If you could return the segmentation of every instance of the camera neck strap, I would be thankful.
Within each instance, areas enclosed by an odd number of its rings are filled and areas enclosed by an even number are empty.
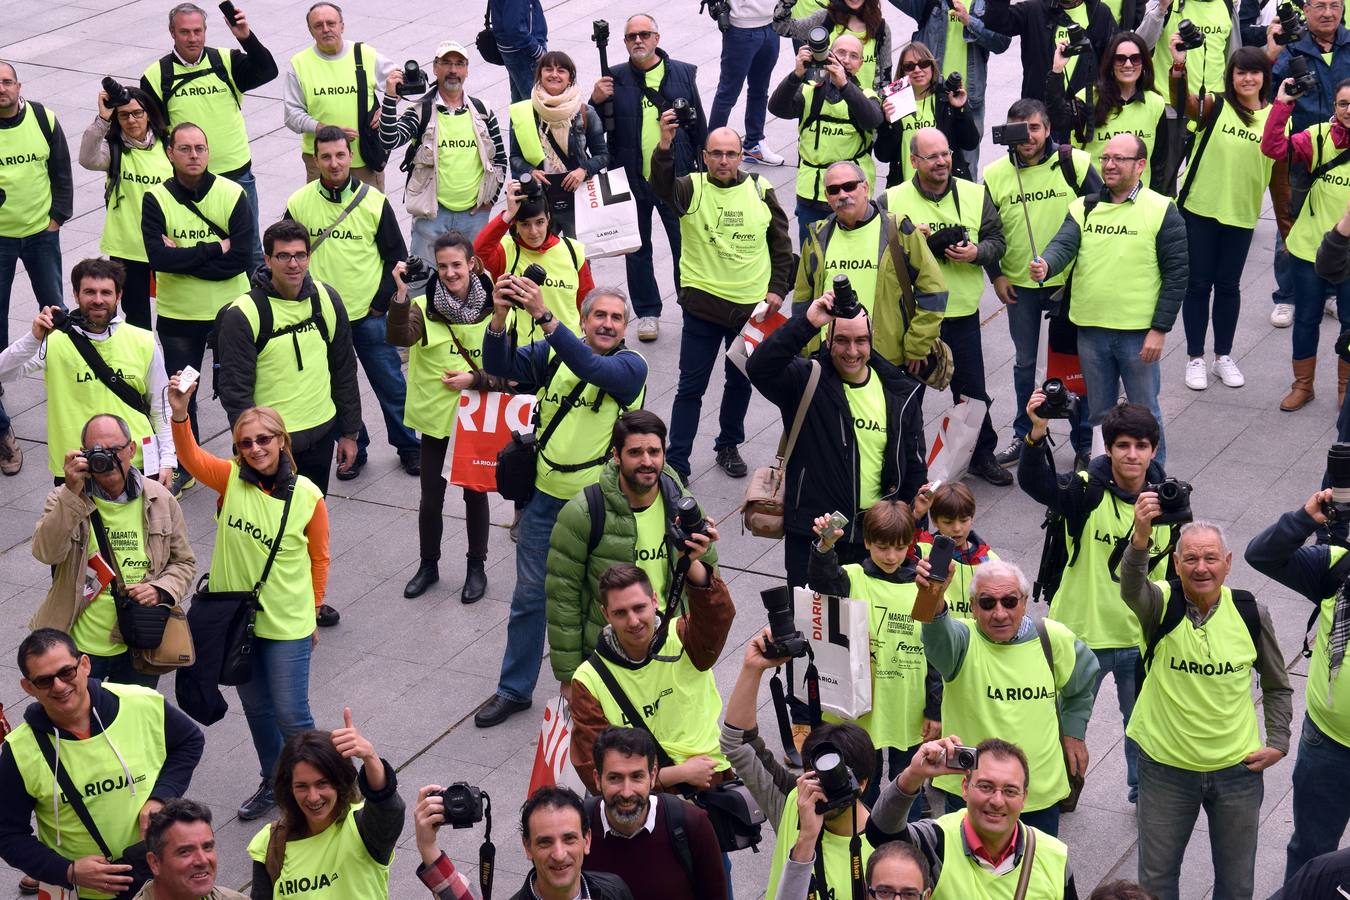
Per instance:
[[[367,195],[370,189],[369,185],[362,181],[353,196],[333,222],[316,236],[311,243],[310,254],[313,255],[317,250],[331,235],[338,226],[360,205]]]
[[[793,737],[792,727],[784,683],[779,670],[775,669],[770,679],[770,691],[780,738],[788,764],[791,768],[802,769],[804,764]],[[810,727],[815,728],[823,721],[820,701],[818,672],[815,665],[814,653],[808,641],[806,648],[808,663],[803,680],[807,695],[808,721]],[[792,679],[790,658],[784,666],[789,670],[788,681]]]
[[[150,404],[121,374],[113,369],[97,350],[88,336],[73,326],[63,331],[98,381],[121,402],[145,417],[153,429],[155,424],[153,420]],[[110,324],[109,341],[112,336]]]
[[[867,895],[861,853],[861,836],[858,829],[857,804],[855,799],[852,808],[852,833],[849,843],[849,866],[852,900],[866,900]],[[809,900],[824,900],[838,896],[836,892],[831,891],[826,875],[823,849],[824,827],[816,838],[814,869],[811,887],[808,893]]]
[[[117,589],[115,595],[125,590],[125,586],[119,564],[113,551],[103,521],[97,507],[89,515],[90,529],[94,534],[100,554],[111,568],[114,576],[113,582]]]
[[[285,493],[284,503],[278,528],[263,569],[253,589],[253,605],[258,608],[260,596],[285,536],[285,532],[294,494],[298,476],[292,474],[288,484],[284,487]]]
[[[484,806],[485,836],[479,850],[479,881],[482,900],[491,900],[492,889],[494,877],[496,849],[491,837],[492,825],[492,806],[490,796],[485,792],[481,794]]]

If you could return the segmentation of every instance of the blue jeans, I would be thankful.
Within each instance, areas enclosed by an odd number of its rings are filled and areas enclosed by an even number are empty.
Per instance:
[[[39,310],[50,305],[66,308],[62,298],[60,232],[44,230],[23,238],[0,237],[0,345],[8,346],[8,326],[10,298],[18,261],[23,261]]]
[[[815,222],[823,220],[831,214],[827,208],[818,208],[814,205],[804,201],[798,196],[795,211],[795,216],[798,225],[799,249],[805,246],[810,225]],[[813,298],[803,298],[810,302]]]
[[[1189,266],[1188,284],[1182,310],[1188,357],[1204,356],[1205,339],[1211,317],[1210,296],[1213,292],[1214,353],[1217,357],[1231,353],[1241,302],[1240,282],[1254,230],[1226,225],[1213,218],[1198,215],[1182,210],[1187,229]]]
[[[1008,323],[1009,333],[1015,348],[1015,357],[1013,375],[1017,411],[1013,423],[1014,436],[1021,439],[1029,433],[1031,424],[1025,409],[1031,395],[1037,387],[1036,373],[1043,314],[1051,296],[1058,288],[1026,287],[1016,286],[1017,302],[1004,307]],[[1076,452],[1087,452],[1091,445],[1091,428],[1087,421],[1080,419],[1071,420],[1071,443]],[[1086,409],[1084,400],[1079,409]]]
[[[943,319],[941,325],[941,337],[949,346],[952,352],[954,366],[950,387],[954,402],[959,402],[963,397],[990,405],[991,401],[986,391],[984,362],[980,332],[980,318],[977,312],[969,315]],[[997,438],[987,409],[972,453],[971,466],[993,461]]]
[[[654,195],[648,182],[640,179],[629,179],[637,209],[638,228],[641,245],[639,249],[625,256],[626,274],[634,313],[638,317],[659,317],[662,310],[661,293],[654,274],[652,243],[652,215],[654,211],[659,215],[670,246],[677,292],[680,285],[679,271],[681,239],[679,217],[672,209]]]
[[[124,650],[121,654],[110,656],[99,656],[86,653],[91,663],[89,677],[120,684],[139,685],[153,689],[157,687],[158,676],[145,674],[138,671],[132,665],[130,650]]]
[[[435,262],[432,246],[437,237],[451,230],[458,230],[471,242],[490,220],[491,209],[480,210],[452,211],[442,206],[438,206],[437,216],[432,219],[413,218],[411,230],[411,252],[424,260],[434,272]]]
[[[503,63],[508,73],[510,90],[511,103],[530,98],[535,78],[537,59],[531,52],[501,49]]]
[[[1286,882],[1309,860],[1319,855],[1336,850],[1350,818],[1350,755],[1350,748],[1327,736],[1305,715],[1293,776],[1293,810],[1294,832],[1287,848],[1287,860],[1284,878]]]
[[[1093,692],[1095,697],[1107,673],[1112,674],[1124,727],[1128,726],[1136,700],[1136,665],[1141,655],[1137,647],[1093,649],[1099,664],[1099,671]],[[1124,750],[1127,766],[1127,778],[1128,798],[1132,803],[1137,801],[1138,787],[1138,745],[1126,736]]]
[[[284,742],[294,734],[314,727],[308,695],[312,643],[310,637],[293,640],[273,640],[260,637],[256,639],[253,651],[253,667],[251,681],[238,686],[237,690],[260,762],[260,777],[271,782]]]
[[[769,24],[754,28],[732,27],[722,35],[721,64],[718,83],[708,125],[709,131],[725,126],[743,85],[748,81],[746,100],[744,146],[749,149],[763,140],[769,84],[779,53],[780,37]]]
[[[353,347],[370,382],[382,411],[390,443],[401,456],[418,454],[420,445],[416,433],[403,424],[406,386],[398,350],[385,340],[385,316],[369,315],[351,324]],[[368,431],[363,425],[358,437],[358,458],[364,458],[370,442]]]
[[[671,413],[667,463],[686,476],[690,470],[689,458],[698,428],[703,397],[707,389],[713,369],[738,332],[690,314],[686,311],[683,316],[679,364],[679,381]],[[729,361],[724,361],[725,381],[719,415],[720,431],[713,448],[738,447],[744,440],[744,422],[751,396],[751,386],[746,376]]]
[[[261,236],[263,230],[259,223],[259,201],[255,176],[250,165],[246,170],[230,178],[243,189],[253,216],[254,226],[253,258],[249,273],[250,277],[253,271],[264,264],[264,260]]]
[[[1264,777],[1240,764],[1212,772],[1194,772],[1162,764],[1141,753],[1139,757],[1138,838],[1139,843],[1138,882],[1160,900],[1177,900],[1179,875],[1184,855],[1200,810],[1205,809],[1215,880],[1212,900],[1250,900],[1253,895],[1254,869]]]
[[[546,598],[544,582],[551,535],[559,513],[566,502],[537,490],[525,508],[519,526],[516,559],[516,585],[513,594],[507,632],[507,643],[500,673],[497,694],[510,701],[529,702],[537,681],[544,649],[546,629]]]
[[[1160,438],[1155,460],[1162,466],[1165,459],[1165,436],[1158,398],[1160,386],[1159,363],[1142,363],[1140,356],[1147,330],[1121,330],[1092,327],[1080,327],[1078,333],[1078,352],[1085,379],[1092,426],[1099,425],[1107,412],[1116,405],[1121,383],[1129,401],[1147,407],[1159,423]]]
[[[1316,274],[1314,264],[1291,255],[1289,263],[1294,292],[1294,319],[1292,329],[1292,360],[1303,360],[1317,355],[1321,324],[1324,314],[1324,303],[1328,294],[1334,292],[1337,302],[1337,314],[1342,332],[1350,327],[1350,280],[1334,285]]]
[[[1031,812],[1022,812],[1018,820],[1023,824],[1035,828],[1057,838],[1060,818],[1060,812],[1057,802],[1042,810]],[[958,795],[942,791],[946,798],[946,812],[952,812],[967,807],[964,799]]]

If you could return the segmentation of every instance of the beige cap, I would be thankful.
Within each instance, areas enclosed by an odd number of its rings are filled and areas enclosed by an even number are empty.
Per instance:
[[[451,40],[447,40],[442,42],[437,46],[434,58],[439,59],[449,54],[454,53],[459,55],[468,60],[469,56],[463,45],[456,41]]]

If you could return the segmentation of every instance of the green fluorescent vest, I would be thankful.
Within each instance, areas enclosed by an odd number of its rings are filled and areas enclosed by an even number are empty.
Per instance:
[[[5,194],[5,201],[0,206],[0,237],[19,238],[31,236],[45,229],[49,223],[52,201],[50,177],[46,169],[51,150],[35,117],[31,104],[25,104],[22,111],[23,121],[15,127],[0,130],[0,188]],[[46,109],[47,119],[54,130],[56,121],[55,115]]]
[[[143,198],[148,189],[172,177],[173,171],[160,143],[156,142],[146,149],[123,147],[120,159],[119,179],[108,202],[100,249],[105,255],[142,262],[147,261],[141,230],[141,214]]]
[[[1310,263],[1315,261],[1316,252],[1322,238],[1337,222],[1345,210],[1350,199],[1350,165],[1342,164],[1322,175],[1313,185],[1286,240],[1286,246],[1291,254]],[[1333,143],[1330,123],[1321,123],[1308,129],[1314,149],[1313,169],[1332,160],[1341,152]]]
[[[1151,160],[1156,145],[1157,127],[1166,105],[1165,99],[1155,91],[1146,92],[1142,100],[1124,104],[1110,116],[1104,125],[1094,128],[1085,144],[1078,142],[1076,130],[1072,135],[1073,141],[1090,154],[1092,164],[1100,169],[1101,155],[1110,139],[1120,134],[1133,134],[1143,140]],[[1083,99],[1085,95],[1080,92],[1079,99]]]
[[[103,733],[83,740],[61,740],[59,759],[78,789],[83,789],[83,802],[109,848],[116,854],[140,840],[138,814],[153,790],[166,757],[164,726],[164,698],[154,690],[137,686],[103,682],[103,688],[118,697],[118,714]],[[28,794],[34,799],[38,840],[69,861],[102,853],[60,790],[27,722],[18,725],[6,740]],[[112,895],[81,888],[80,897],[104,900]],[[126,772],[130,770],[132,783],[128,786]]]
[[[680,268],[681,284],[736,303],[753,304],[765,299],[771,271],[767,237],[771,214],[758,178],[750,175],[737,185],[725,187],[714,184],[704,172],[690,175],[693,192],[689,212],[680,218],[682,245]]]
[[[852,160],[862,167],[869,183],[875,183],[875,166],[871,154],[875,131],[861,131],[851,121],[846,103],[842,100],[822,103],[820,115],[808,124],[816,88],[813,84],[804,84],[802,88],[803,110],[799,126],[799,164],[796,185],[797,196],[809,200],[824,202],[823,178],[826,168],[839,160]],[[870,98],[877,97],[869,82],[859,82],[864,85],[863,93]]]
[[[818,896],[842,900],[851,897],[851,868],[848,845],[851,838],[822,830],[821,851],[828,888],[819,892]],[[796,842],[800,830],[796,790],[795,786],[786,796],[776,835],[772,863],[765,898],[776,897],[778,884],[790,852]],[[860,845],[860,856],[864,869],[874,849],[863,835]]]
[[[1165,765],[1196,772],[1217,771],[1237,764],[1261,746],[1250,684],[1257,651],[1232,599],[1230,588],[1224,587],[1216,609],[1205,624],[1198,628],[1186,617],[1157,644],[1154,657],[1126,731],[1149,757]],[[1158,581],[1165,603],[1170,594],[1170,584]]]
[[[1274,161],[1260,152],[1260,141],[1271,106],[1255,111],[1252,125],[1244,125],[1233,105],[1225,102],[1214,124],[1203,156],[1188,169],[1182,181],[1190,189],[1183,204],[1186,210],[1237,228],[1254,229],[1260,216],[1266,186],[1269,182]]]
[[[1346,679],[1344,670],[1339,670],[1335,684],[1330,682],[1329,659],[1329,641],[1335,606],[1335,594],[1321,601],[1313,655],[1309,662],[1307,685],[1305,695],[1308,715],[1321,731],[1345,746],[1350,746],[1350,720],[1346,717],[1350,707],[1350,680]],[[1335,565],[1346,552],[1346,548],[1333,546],[1330,551],[1330,564]]]
[[[296,476],[292,504],[281,546],[261,595],[256,625],[257,636],[275,640],[294,640],[310,636],[315,629],[314,592],[305,530],[323,494],[305,476]],[[284,501],[239,478],[239,463],[233,462],[218,518],[209,583],[213,591],[251,591],[260,576],[280,523]]]
[[[1141,185],[1134,199],[1122,203],[1098,202],[1084,224],[1084,199],[1079,197],[1070,205],[1070,213],[1082,230],[1079,251],[1074,267],[1070,319],[1076,325],[1125,330],[1142,330],[1150,328],[1162,283],[1156,248],[1156,239],[1171,200]]]
[[[530,249],[521,244],[508,232],[501,240],[501,247],[507,259],[507,274],[522,275],[532,262],[541,265],[546,273],[545,283],[539,288],[547,309],[575,335],[581,336],[580,319],[577,297],[580,281],[579,273],[585,262],[585,247],[579,242],[561,235],[548,249],[542,251]],[[526,311],[519,309],[514,313],[513,326],[516,333],[516,346],[525,346],[544,337]]]
[[[437,111],[437,200],[439,205],[450,211],[463,212],[477,206],[484,171],[472,115],[467,104],[461,111],[450,113]]]
[[[336,409],[332,399],[331,380],[328,363],[328,345],[314,322],[297,332],[270,339],[257,358],[253,400],[256,406],[271,406],[279,413],[292,433],[324,424],[336,417]],[[301,322],[311,317],[312,305],[308,298],[285,300],[269,295],[274,332]],[[337,318],[332,295],[326,285],[316,281],[314,286],[320,293],[320,307],[330,338],[335,335]],[[259,330],[258,309],[251,297],[244,295],[232,304],[247,318],[251,333],[256,339]]]
[[[366,317],[381,280],[384,264],[375,241],[384,208],[385,195],[373,187],[368,187],[365,198],[329,235],[327,239],[311,254],[310,273],[315,280],[334,286],[347,309],[349,321],[356,322]],[[336,203],[328,199],[320,183],[316,181],[299,188],[287,201],[288,212],[309,231],[312,241],[322,232],[330,228],[351,200],[360,182],[350,182]]]
[[[213,321],[219,310],[248,290],[248,277],[243,273],[223,281],[207,280],[184,274],[156,272],[156,315],[174,319],[194,321]],[[218,238],[197,215],[176,200],[162,183],[150,188],[147,193],[155,197],[163,213],[166,233],[179,247],[218,242]],[[203,214],[220,228],[227,230],[230,216],[244,190],[226,178],[215,178],[205,197],[197,205]]]
[[[482,342],[489,319],[470,325],[450,325],[428,317],[425,296],[417,296],[410,301],[422,312],[424,340],[409,347],[409,355],[404,424],[426,436],[445,439],[453,432],[460,395],[459,391],[447,389],[440,379],[446,371],[472,372],[469,360],[478,368],[482,368]],[[457,347],[455,337],[468,354],[468,361]]]
[[[1051,673],[1039,639],[1012,644],[991,643],[972,623],[967,653],[954,679],[945,683],[942,707],[943,735],[957,734],[970,747],[987,738],[1000,737],[1018,744],[1026,752],[1033,777],[1030,784],[1024,811],[1035,812],[1053,805],[1069,793],[1059,736],[1057,706],[1059,689],[1071,678],[1075,663],[1075,635],[1056,621],[1046,621],[1056,669]],[[944,775],[932,780],[936,787],[960,796],[962,776]]]
[[[559,499],[568,500],[599,478],[601,467],[608,453],[613,426],[621,412],[641,407],[645,396],[645,386],[631,406],[622,407],[607,391],[597,409],[596,399],[601,391],[591,383],[579,395],[576,408],[570,411],[551,437],[546,448],[538,454],[535,488]],[[539,391],[537,434],[542,434],[580,380],[564,362],[559,365],[553,379]],[[554,467],[590,463],[600,461],[574,472],[560,471]],[[549,359],[553,359],[554,353],[550,348]]]
[[[132,584],[142,581],[149,568],[144,531],[144,494],[138,494],[135,498],[121,503],[106,500],[96,496],[92,498],[107,532],[111,548],[125,583]],[[109,588],[105,588],[79,615],[69,632],[81,652],[94,656],[115,656],[127,650],[126,644],[114,642],[110,635],[116,624],[116,607]],[[97,549],[96,538],[90,538],[90,548]]]
[[[334,60],[324,59],[312,45],[291,57],[290,63],[298,79],[307,112],[322,124],[357,130],[359,126],[359,106],[354,46],[345,48],[342,56]],[[379,109],[376,97],[376,54],[370,47],[362,45],[362,60],[366,75],[366,110]],[[306,132],[302,136],[302,151],[313,155],[315,148],[315,134]],[[352,168],[365,165],[358,142],[353,141],[351,146]]]
[[[898,215],[906,215],[916,224],[927,224],[933,232],[949,225],[958,224],[965,226],[972,241],[977,241],[982,217],[984,192],[983,186],[961,179],[951,178],[952,190],[936,203],[924,196],[910,180],[885,191],[887,207]],[[977,312],[984,285],[983,269],[976,264],[950,261],[942,254],[937,260],[948,288],[946,317],[966,316]],[[959,215],[956,202],[959,198],[960,204]]]
[[[1153,51],[1154,85],[1168,85],[1173,62],[1169,37],[1177,31],[1181,19],[1189,19],[1205,34],[1204,46],[1186,52],[1188,91],[1193,94],[1223,93],[1225,72],[1229,53],[1229,41],[1233,24],[1232,10],[1221,0],[1190,0],[1179,13],[1175,5],[1168,13],[1159,39]]]
[[[274,883],[273,896],[277,898],[299,897],[308,900],[372,900],[389,897],[389,864],[382,864],[372,858],[366,848],[353,816],[364,804],[358,803],[353,805],[346,815],[317,835],[286,841],[282,866]],[[265,863],[273,825],[268,823],[253,837],[247,848],[250,857],[257,863]]]
[[[251,162],[247,130],[240,106],[241,98],[232,83],[227,83],[212,72],[207,53],[204,49],[197,63],[190,66],[183,65],[175,54],[170,54],[174,76],[206,69],[208,73],[185,83],[175,91],[165,104],[170,129],[181,122],[191,122],[198,125],[207,136],[210,149],[208,168],[213,174],[235,172]],[[144,78],[161,102],[160,63],[158,59],[145,70]],[[233,82],[232,57],[230,50],[219,50],[221,59],[229,79]]]
[[[848,229],[838,226],[832,230],[825,253],[821,291],[832,289],[834,276],[842,274],[847,275],[861,305],[872,315],[876,292],[876,283],[878,275],[878,254],[881,242],[882,215],[878,214],[859,227]]]
[[[1014,170],[1012,161],[1005,155],[985,168],[985,185],[1000,212],[1006,249],[1000,264],[1002,272],[1013,285],[1020,287],[1038,287],[1028,273],[1032,255],[1027,233],[1028,216],[1038,252],[1046,246],[1058,231],[1076,194],[1070,187],[1060,166],[1058,153],[1052,153],[1047,159],[1034,166]],[[1088,152],[1075,149],[1072,153],[1073,168],[1079,186],[1087,176],[1091,163]],[[1046,287],[1055,287],[1063,284],[1068,275],[1062,272],[1044,282]],[[1018,184],[1018,170],[1021,176],[1021,190]],[[1025,207],[1018,197],[1026,199]]]
[[[534,112],[532,99],[525,99],[511,104],[509,108],[512,136],[516,151],[532,166],[538,167],[543,164],[545,156],[539,132],[539,128]]]
[[[930,900],[1012,900],[1021,877],[1022,863],[1003,875],[995,875],[967,855],[962,836],[962,823],[968,813],[965,809],[939,817],[937,823],[942,830],[944,851],[942,869]],[[1052,835],[1037,831],[1035,854],[1026,896],[1038,900],[1056,900],[1063,897],[1067,871],[1067,846]],[[1030,826],[1020,825],[1023,830]]]
[[[60,331],[52,331],[46,339],[47,358],[43,373],[47,393],[48,445],[47,459],[49,470],[54,476],[64,477],[64,453],[81,446],[81,431],[91,415],[104,412],[115,414],[127,422],[136,448],[132,465],[143,466],[143,441],[156,433],[144,414],[126,405],[96,378],[67,335]],[[154,351],[154,337],[149,331],[121,322],[102,340],[90,340],[91,344],[113,371],[119,373],[142,396],[145,391]]]

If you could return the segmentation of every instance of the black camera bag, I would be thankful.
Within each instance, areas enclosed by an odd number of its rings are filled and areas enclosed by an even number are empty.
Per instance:
[[[533,496],[538,457],[566,415],[570,412],[589,383],[580,380],[563,401],[560,409],[536,440],[532,441],[513,431],[510,441],[498,452],[496,474],[497,493],[505,499],[515,502],[528,502]],[[561,359],[556,357],[548,368],[542,387],[547,388],[561,363]],[[539,419],[539,403],[535,404],[533,422],[537,429]]]
[[[375,172],[382,172],[387,164],[390,153],[381,140],[378,125],[371,127],[370,120],[373,110],[367,107],[367,80],[368,74],[363,64],[362,55],[363,43],[357,42],[354,49],[354,56],[357,85],[357,118],[358,146],[364,165]]]
[[[492,65],[501,66],[505,65],[499,46],[491,27],[491,6],[490,1],[485,8],[484,27],[477,35],[475,39],[476,48],[481,58],[486,62]]]

